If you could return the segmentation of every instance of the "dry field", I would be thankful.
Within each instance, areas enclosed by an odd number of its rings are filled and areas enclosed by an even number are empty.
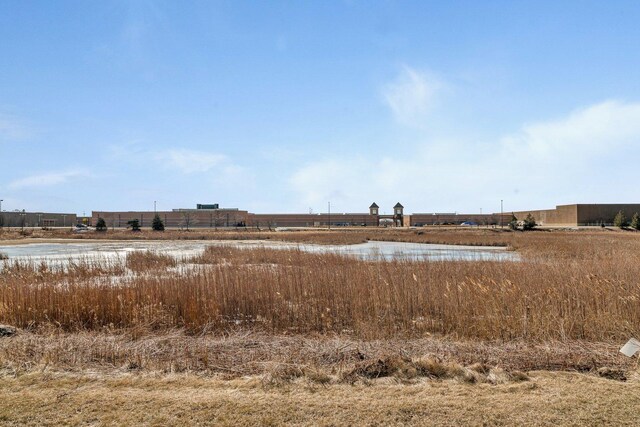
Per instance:
[[[361,243],[369,240],[401,241],[423,243],[444,243],[478,245],[508,245],[513,240],[518,238],[517,233],[511,233],[508,229],[480,228],[469,229],[465,228],[437,227],[418,229],[386,229],[358,227],[354,228],[341,228],[330,230],[312,230],[282,231],[258,230],[249,228],[233,230],[217,229],[168,230],[163,232],[156,232],[146,229],[136,233],[125,229],[109,230],[105,232],[74,233],[69,230],[51,229],[53,230],[27,229],[22,232],[16,229],[0,229],[0,241],[9,242],[55,240],[110,240],[114,241],[127,240],[139,241],[143,240],[272,240],[324,244],[348,244]],[[609,233],[617,233],[613,229]]]
[[[196,377],[192,375],[130,375],[110,376],[34,373],[17,378],[7,377],[0,378],[0,387],[3,391],[0,406],[0,423],[4,425],[50,426],[71,425],[155,425],[275,426],[284,425],[315,426],[391,425],[396,426],[414,425],[479,426],[495,425],[512,426],[569,425],[580,426],[636,426],[640,420],[637,410],[640,405],[640,384],[637,380],[623,383],[581,374],[566,373],[532,372],[530,382],[473,385],[450,381],[425,381],[408,384],[381,380],[375,384],[337,385],[326,387],[302,381],[265,389],[259,378],[240,378],[229,380]]]
[[[90,261],[72,263],[62,271],[28,263],[9,263],[0,274],[0,322],[20,328],[14,337],[0,337],[0,383],[7,397],[0,401],[0,424],[57,424],[65,418],[71,424],[170,424],[174,423],[342,425],[357,424],[636,424],[640,385],[634,361],[619,355],[618,348],[631,336],[640,337],[640,233],[613,231],[506,232],[498,230],[425,230],[343,230],[332,232],[144,232],[134,235],[141,239],[267,239],[319,243],[353,243],[375,240],[505,246],[522,254],[523,262],[413,261],[365,261],[328,254],[313,254],[295,250],[243,249],[210,246],[202,256],[179,259],[153,252],[133,252],[123,263],[106,266]],[[109,231],[103,238],[122,239],[133,233]],[[37,233],[24,239],[66,237]],[[123,405],[130,408],[125,416],[116,410]],[[5,232],[0,238],[18,238]]]

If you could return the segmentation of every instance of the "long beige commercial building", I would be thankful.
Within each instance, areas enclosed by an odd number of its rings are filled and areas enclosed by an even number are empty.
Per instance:
[[[137,219],[142,227],[150,227],[154,216],[158,214],[168,228],[214,228],[247,227],[261,229],[272,229],[278,227],[328,227],[381,226],[416,227],[438,225],[449,225],[506,226],[514,215],[519,222],[531,214],[539,225],[567,227],[602,225],[612,225],[616,213],[622,210],[629,219],[636,212],[640,212],[640,204],[584,204],[562,205],[552,209],[483,214],[445,213],[421,213],[405,214],[403,206],[398,202],[391,210],[392,214],[386,215],[380,214],[380,208],[374,202],[367,212],[355,213],[318,213],[286,214],[280,213],[258,214],[239,209],[221,208],[216,205],[199,205],[194,209],[175,209],[171,211],[120,211],[114,212],[96,211],[92,212],[91,222],[94,226],[99,218],[103,218],[109,228],[125,228],[130,220]]]
[[[174,209],[170,211],[93,211],[90,223],[95,225],[99,218],[103,218],[109,228],[126,228],[129,221],[136,219],[142,227],[150,227],[153,217],[157,214],[168,228],[212,228],[249,227],[259,229],[272,229],[278,227],[356,227],[394,226],[398,227],[436,225],[458,225],[464,223],[476,225],[501,225],[500,214],[419,213],[405,215],[403,205],[398,203],[391,208],[391,214],[381,214],[379,206],[374,202],[366,212],[354,213],[333,212],[290,214],[279,213],[263,214],[251,213],[245,210],[226,208],[220,208],[216,205],[199,205],[194,209]],[[504,214],[502,222],[505,226],[512,215]]]

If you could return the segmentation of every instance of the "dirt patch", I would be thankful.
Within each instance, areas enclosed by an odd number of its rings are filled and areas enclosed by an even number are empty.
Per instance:
[[[625,370],[617,368],[603,367],[597,370],[597,374],[601,377],[613,380],[620,381],[627,381],[627,374]]]

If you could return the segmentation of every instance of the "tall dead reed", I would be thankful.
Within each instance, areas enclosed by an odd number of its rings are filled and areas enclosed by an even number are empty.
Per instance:
[[[165,269],[173,264],[154,254],[139,253],[126,262],[136,275],[118,286],[89,280],[90,272],[77,273],[73,268],[65,275],[40,271],[34,266],[4,271],[0,277],[0,321],[22,327],[57,325],[68,330],[96,330],[105,327],[127,328],[143,326],[154,329],[183,328],[194,333],[205,331],[223,331],[238,327],[281,333],[344,333],[369,339],[397,336],[425,336],[432,333],[487,340],[523,340],[536,341],[576,339],[598,341],[622,340],[640,331],[640,239],[632,238],[605,240],[583,236],[558,238],[542,233],[528,246],[522,241],[523,262],[472,262],[366,261],[330,254],[312,254],[294,250],[242,249],[211,247],[201,256],[186,262],[198,266],[185,275],[172,274]]]

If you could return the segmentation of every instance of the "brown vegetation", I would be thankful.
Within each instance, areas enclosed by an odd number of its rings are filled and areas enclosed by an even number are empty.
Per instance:
[[[227,377],[264,375],[277,366],[295,366],[306,374],[313,372],[344,378],[348,372],[356,372],[359,367],[375,365],[381,361],[410,360],[417,372],[415,376],[445,378],[446,369],[440,374],[437,367],[463,365],[487,375],[492,368],[499,367],[509,372],[539,370],[553,370],[596,371],[601,368],[616,370],[627,370],[633,367],[634,361],[619,354],[617,345],[574,341],[532,344],[519,341],[507,343],[470,340],[453,340],[441,337],[407,339],[361,340],[339,335],[275,335],[246,330],[237,330],[223,335],[205,334],[195,336],[186,334],[181,330],[173,330],[156,333],[140,328],[67,333],[53,327],[34,333],[23,330],[12,338],[0,339],[0,370],[11,375],[22,375],[29,372],[45,370],[84,371],[105,373],[137,371],[166,373],[192,373],[200,375],[223,375]]]
[[[154,272],[161,271],[166,268],[176,266],[177,260],[171,256],[150,251],[134,251],[127,253],[125,261],[125,266],[135,272]]]
[[[15,335],[0,338],[0,386],[4,392],[0,407],[0,423],[38,425],[49,423],[157,424],[214,423],[222,425],[262,424],[351,425],[356,423],[385,424],[492,424],[633,423],[637,418],[632,409],[640,404],[635,361],[620,355],[617,348],[631,335],[640,336],[640,236],[630,232],[503,232],[491,230],[439,231],[371,230],[323,233],[201,234],[206,239],[265,238],[313,243],[358,243],[368,239],[437,243],[503,245],[521,253],[522,262],[364,261],[332,254],[316,254],[293,250],[251,249],[211,246],[202,255],[180,260],[157,252],[131,252],[123,262],[91,259],[70,262],[62,269],[42,263],[8,261],[0,275],[0,322],[20,327]],[[591,371],[592,375],[535,372],[539,370]]]
[[[114,280],[100,281],[95,277],[123,275],[123,267],[78,263],[64,272],[49,270],[45,267],[17,264],[7,267],[0,278],[0,321],[24,328],[56,325],[66,330],[98,330],[105,327],[128,328],[143,326],[153,329],[184,328],[192,333],[227,330],[237,326],[277,333],[340,333],[371,339],[405,336],[419,337],[434,333],[483,340],[522,340],[537,341],[574,339],[596,341],[622,340],[640,332],[640,238],[579,235],[559,236],[547,233],[533,234],[530,241],[520,240],[512,242],[526,258],[523,262],[472,262],[362,261],[331,254],[311,254],[296,250],[238,249],[227,247],[211,247],[201,256],[186,261],[188,274],[166,270],[175,261],[163,255],[144,253],[131,254],[125,263],[134,274],[114,284]]]
[[[279,387],[265,387],[261,378],[243,378],[224,380],[185,375],[146,375],[133,372],[117,375],[103,376],[62,373],[36,372],[18,377],[1,377],[0,424],[33,426],[52,425],[159,425],[273,426],[286,425],[309,426],[400,425],[407,426],[462,425],[467,426],[500,425],[535,426],[546,425],[637,425],[640,402],[640,385],[638,381],[619,382],[593,376],[565,373],[533,372],[529,381],[493,385],[488,383],[474,384],[453,380],[407,382],[389,378],[354,385],[338,384],[327,387],[303,377]]]
[[[605,242],[633,240],[638,238],[637,233],[631,230],[621,230],[614,228],[575,230],[539,230],[527,232],[515,231],[505,228],[426,227],[417,229],[399,228],[391,228],[358,227],[354,228],[338,228],[329,230],[287,230],[283,231],[267,230],[260,231],[251,228],[219,229],[167,230],[161,233],[144,228],[140,233],[124,229],[110,230],[104,233],[75,233],[68,230],[54,229],[46,230],[34,229],[25,234],[15,230],[0,229],[0,241],[36,241],[61,239],[65,241],[71,240],[111,240],[115,241],[128,240],[134,241],[157,240],[266,240],[321,244],[354,244],[374,240],[422,243],[467,245],[506,246],[518,249],[533,248],[538,251],[565,241],[583,246],[584,242]]]

